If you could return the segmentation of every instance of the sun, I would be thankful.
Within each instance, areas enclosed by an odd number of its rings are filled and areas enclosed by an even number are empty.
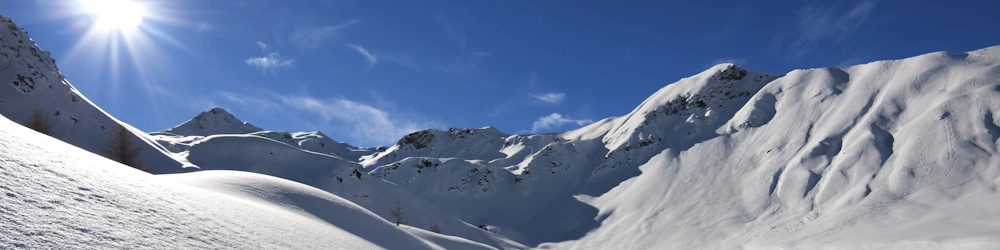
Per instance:
[[[138,27],[142,24],[145,12],[141,5],[136,2],[128,0],[79,0],[85,12],[96,17],[96,21],[95,26],[104,29],[116,29],[120,31],[129,31]]]

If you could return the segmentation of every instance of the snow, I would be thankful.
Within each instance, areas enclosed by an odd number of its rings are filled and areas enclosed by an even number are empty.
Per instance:
[[[463,238],[441,234],[436,233],[417,228],[404,226],[403,229],[410,233],[445,249],[496,249],[495,247],[472,241]]]
[[[54,62],[18,29],[0,32],[5,44],[20,40],[11,52],[0,53],[14,65],[0,72],[0,78],[19,79],[31,74],[34,88],[22,83],[0,90],[0,114],[18,122],[27,119],[31,106],[58,112],[53,122],[63,143],[0,119],[0,178],[1,203],[0,248],[53,247],[88,248],[288,248],[491,249],[651,249],[752,248],[969,249],[1000,248],[1000,132],[1000,45],[964,53],[937,52],[900,60],[880,61],[850,67],[795,70],[780,76],[723,63],[663,87],[623,116],[607,118],[566,133],[510,135],[491,127],[416,131],[390,147],[360,148],[333,140],[319,131],[292,133],[258,128],[217,107],[171,129],[145,134],[132,130],[149,147],[143,159],[157,165],[152,176],[88,153],[99,152],[103,126],[120,123],[84,98],[58,74]],[[408,222],[399,228],[391,223],[390,209],[397,203],[406,209]],[[441,227],[442,234],[428,232],[432,224]]]
[[[992,100],[1000,100],[998,46],[961,54],[933,53],[902,60],[877,62],[841,69],[829,68],[793,71],[764,85],[732,118],[724,116],[724,124],[708,131],[708,139],[686,148],[672,147],[661,151],[639,167],[642,173],[602,195],[585,201],[600,210],[601,226],[577,240],[541,245],[547,248],[600,249],[625,245],[637,248],[698,248],[771,247],[804,248],[834,247],[855,248],[996,248],[1000,242],[994,237],[1000,230],[998,203],[998,122],[993,115],[1000,107]]]
[[[154,176],[106,159],[52,138],[42,135],[2,118],[0,124],[0,190],[0,232],[0,248],[76,248],[83,249],[162,248],[297,249],[319,247],[339,249],[443,249],[434,244],[426,242],[352,203],[331,194],[297,183],[273,177],[245,172],[213,171]]]
[[[459,236],[498,248],[509,246],[520,248],[520,244],[514,243],[456,219],[451,215],[443,212],[430,202],[414,198],[412,191],[363,173],[360,165],[336,156],[309,151],[278,141],[254,135],[213,135],[198,140],[190,145],[186,159],[206,170],[232,170],[258,173],[298,182],[344,198],[390,220],[389,211],[395,201],[402,203],[410,216],[408,225],[418,226],[427,228],[436,223],[450,234]]]
[[[905,247],[952,248],[995,246],[999,242],[990,237],[1000,231],[996,199],[999,127],[994,115],[998,107],[998,46],[967,53],[933,53],[902,60],[876,62],[842,69],[828,68],[797,70],[781,76],[754,72],[726,63],[664,87],[625,116],[605,119],[580,129],[556,135],[497,135],[469,140],[434,130],[415,132],[386,151],[363,160],[372,175],[419,192],[414,193],[441,206],[443,210],[473,224],[483,224],[507,238],[542,248],[600,249],[619,248],[652,249],[673,248],[803,248],[834,247],[857,248]]]

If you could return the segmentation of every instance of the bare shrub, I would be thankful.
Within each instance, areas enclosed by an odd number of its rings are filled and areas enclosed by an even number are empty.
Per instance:
[[[399,200],[395,200],[393,206],[390,210],[390,214],[393,218],[395,223],[398,227],[401,223],[402,224],[408,223],[407,212],[400,202]]]
[[[146,171],[139,157],[142,151],[142,146],[134,141],[134,136],[130,131],[120,124],[116,124],[106,141],[103,155],[107,158],[140,170]]]
[[[40,110],[36,108],[37,109],[33,109],[29,118],[25,123],[24,126],[43,134],[47,135],[52,136],[52,129],[51,124],[42,114]]]

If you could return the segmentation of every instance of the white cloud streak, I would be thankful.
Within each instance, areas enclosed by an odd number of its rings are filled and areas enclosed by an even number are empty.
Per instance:
[[[408,68],[414,71],[423,73],[427,71],[417,62],[417,61],[413,56],[406,54],[402,54],[384,53],[380,52],[380,53],[376,55],[378,59],[382,61],[394,63]]]
[[[547,94],[535,95],[531,95],[532,97],[544,102],[556,104],[561,103],[565,98],[565,93],[545,93]]]
[[[279,53],[275,52],[261,57],[254,57],[248,58],[245,62],[246,64],[254,67],[262,71],[262,73],[275,72],[279,69],[284,68],[290,68],[294,66],[294,59],[289,59],[281,57]]]
[[[425,122],[402,118],[401,116],[368,105],[343,98],[336,98],[323,100],[305,96],[277,96],[283,104],[318,115],[325,123],[336,122],[342,124],[349,132],[349,136],[361,143],[372,145],[391,145],[408,133],[432,127],[430,122]]]
[[[396,112],[386,109],[382,109],[363,103],[340,97],[323,99],[302,95],[284,95],[272,92],[267,92],[263,95],[254,96],[228,92],[218,92],[223,101],[266,113],[302,111],[312,116],[299,116],[306,122],[320,124],[320,126],[336,129],[331,135],[335,134],[347,137],[352,144],[360,146],[392,145],[405,135],[412,132],[437,126],[437,122],[412,115],[412,112]]]
[[[856,5],[849,11],[840,15],[835,14],[832,9],[822,9],[811,6],[806,7],[800,10],[796,13],[799,19],[798,28],[800,32],[797,43],[811,43],[824,38],[831,38],[840,41],[844,40],[851,36],[868,18],[874,6],[874,2],[870,1],[862,1]]]
[[[282,57],[278,52],[274,52],[268,53],[270,50],[268,46],[263,42],[257,41],[256,43],[261,49],[265,56],[256,57],[252,57],[245,60],[245,63],[260,70],[265,74],[269,72],[273,73],[282,68],[290,68],[294,67],[294,59]]]
[[[549,115],[544,116],[533,122],[531,132],[534,133],[538,133],[544,131],[548,131],[553,129],[557,129],[565,125],[572,124],[579,126],[583,126],[594,122],[588,119],[581,120],[573,119],[558,113],[553,113]]]
[[[366,49],[363,47],[359,45],[351,44],[347,44],[346,46],[354,50],[364,57],[365,57],[366,60],[370,68],[374,67],[378,62],[378,58],[372,54]]]
[[[745,66],[746,62],[746,59],[738,58],[719,58],[714,60],[710,66],[712,66],[724,63],[730,63],[738,65]]]
[[[790,34],[788,43],[784,43],[790,50],[790,58],[801,58],[809,53],[815,43],[826,40],[831,40],[836,43],[844,41],[851,37],[861,26],[867,22],[873,11],[875,4],[875,0],[869,0],[860,2],[845,12],[838,12],[832,7],[824,7],[808,6],[803,8],[796,12],[798,19],[794,32]],[[785,40],[785,35],[780,35],[777,40]]]
[[[296,26],[289,38],[290,41],[297,46],[303,49],[315,49],[324,41],[328,39],[334,39],[340,36],[344,29],[360,23],[361,19],[354,19],[335,25],[319,27],[307,26]]]

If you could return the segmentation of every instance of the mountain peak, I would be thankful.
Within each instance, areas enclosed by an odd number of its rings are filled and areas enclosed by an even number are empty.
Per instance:
[[[725,68],[720,71],[716,74],[716,79],[721,81],[728,80],[739,80],[743,78],[747,75],[749,71],[747,69],[743,68],[731,63],[727,63],[719,66],[725,66]]]
[[[210,110],[200,113],[193,118],[173,128],[162,131],[180,135],[194,135],[205,136],[217,134],[244,134],[258,132],[262,131],[262,129],[251,124],[240,120],[223,108],[215,107]]]

